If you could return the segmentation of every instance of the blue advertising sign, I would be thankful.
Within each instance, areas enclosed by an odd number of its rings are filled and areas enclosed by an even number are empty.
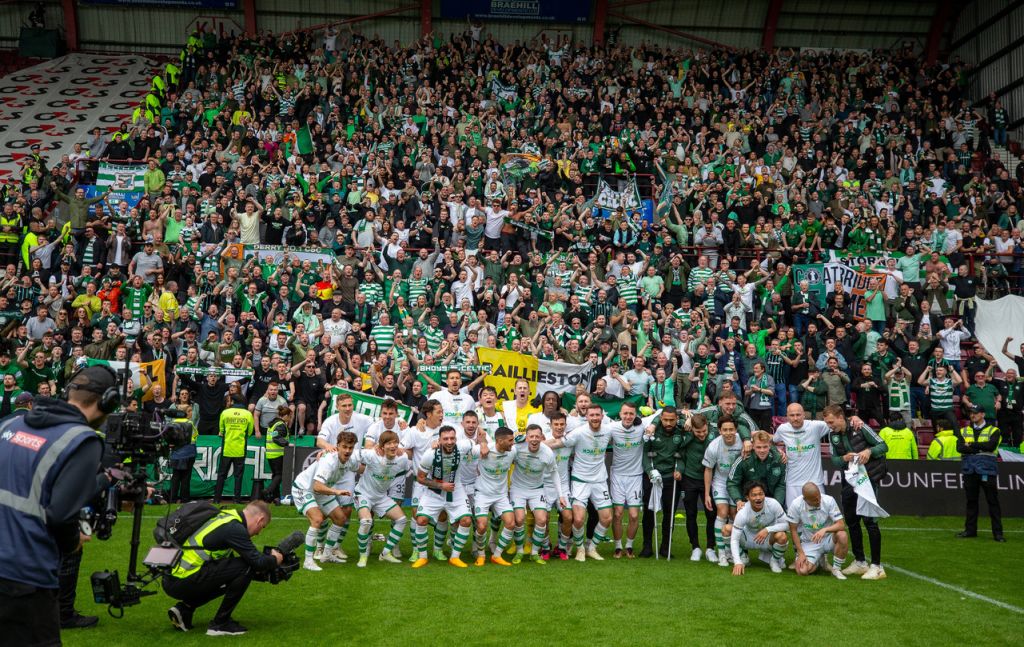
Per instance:
[[[107,201],[111,206],[115,207],[123,201],[127,201],[129,207],[135,207],[143,197],[144,192],[140,191],[131,192],[114,190],[110,194]],[[85,185],[80,187],[84,189],[86,198],[93,198],[102,194],[106,191],[106,187],[98,187],[95,185]],[[91,204],[88,209],[89,215],[95,215],[95,204]]]
[[[468,16],[473,19],[494,21],[525,20],[566,23],[587,22],[590,17],[592,3],[586,0],[567,1],[551,0],[441,0],[441,17],[451,19],[463,19]]]

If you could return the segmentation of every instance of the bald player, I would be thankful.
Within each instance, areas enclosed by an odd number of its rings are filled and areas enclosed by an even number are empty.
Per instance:
[[[776,429],[773,439],[786,458],[786,501],[787,505],[801,495],[801,489],[805,483],[812,482],[817,484],[823,491],[825,486],[825,475],[822,466],[820,445],[823,439],[827,439],[830,429],[824,421],[806,420],[806,414],[802,404],[794,403],[787,406],[787,422],[782,424]],[[850,419],[857,426],[863,423],[855,416]]]
[[[795,569],[798,575],[809,575],[814,573],[820,564],[827,567],[826,554],[832,552],[833,556],[830,568],[831,574],[839,580],[847,580],[841,569],[848,551],[848,538],[844,519],[841,510],[833,497],[822,493],[817,484],[808,481],[801,487],[801,494],[789,506],[787,513],[790,532],[796,553]]]

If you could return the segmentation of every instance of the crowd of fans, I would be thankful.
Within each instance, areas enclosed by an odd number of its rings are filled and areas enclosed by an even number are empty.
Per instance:
[[[909,52],[827,54],[703,51],[652,46],[595,48],[559,39],[499,44],[476,25],[464,33],[393,44],[349,30],[248,38],[193,34],[140,113],[112,134],[97,132],[60,161],[36,153],[27,161],[22,181],[5,185],[0,244],[7,268],[0,281],[2,416],[11,411],[20,392],[51,394],[60,389],[81,356],[118,361],[165,359],[168,393],[150,383],[134,386],[146,409],[185,405],[203,433],[212,432],[224,403],[260,403],[271,418],[279,401],[299,406],[299,431],[312,433],[323,418],[330,386],[369,391],[417,407],[445,379],[422,366],[461,365],[472,381],[476,346],[498,347],[571,363],[596,362],[597,378],[584,389],[606,396],[641,395],[653,406],[699,407],[731,389],[765,428],[794,401],[813,415],[829,403],[853,407],[865,420],[885,421],[895,414],[932,419],[940,427],[954,415],[953,395],[963,395],[1013,426],[1012,443],[1021,443],[1018,375],[1010,371],[996,380],[991,352],[1016,353],[1008,347],[963,353],[972,343],[974,296],[1022,289],[1022,181],[989,156],[991,137],[1005,143],[1008,114],[994,98],[983,116],[964,93],[966,66],[957,62],[929,67]],[[868,291],[866,318],[858,319],[844,294],[830,294],[825,308],[791,274],[791,265],[830,259],[832,251],[880,256],[881,279]],[[148,162],[144,197],[135,205],[86,195],[74,182],[96,160]],[[598,177],[619,191],[635,179],[654,204],[652,219],[633,208],[597,209],[593,200]],[[239,244],[296,247],[275,266],[239,252]],[[253,370],[251,380],[232,371],[178,374],[177,366]],[[336,261],[303,260],[296,251],[333,251]]]

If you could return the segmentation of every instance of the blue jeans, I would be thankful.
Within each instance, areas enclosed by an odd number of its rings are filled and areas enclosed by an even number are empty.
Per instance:
[[[886,321],[882,320],[878,321],[872,320],[871,324],[874,331],[881,335],[886,331]]]
[[[785,416],[785,412],[787,404],[787,398],[788,390],[786,384],[776,382],[774,386],[775,396],[773,402],[773,416]]]
[[[799,390],[797,385],[793,384],[787,385],[788,393],[788,403],[799,403]]]
[[[796,313],[793,317],[795,332],[798,337],[802,337],[807,328],[809,322],[809,318],[806,314]]]
[[[911,416],[926,418],[928,409],[928,399],[926,395],[924,386],[910,386],[910,396]]]
[[[1000,128],[996,127],[998,128],[994,128],[993,138],[996,145],[1002,146],[1006,146],[1008,140],[1007,135],[1007,128]]]

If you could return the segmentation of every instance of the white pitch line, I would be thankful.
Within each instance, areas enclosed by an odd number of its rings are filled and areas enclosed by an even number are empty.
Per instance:
[[[1024,615],[1024,609],[974,592],[900,567],[890,564],[883,564],[884,567],[907,576],[953,591],[961,595],[985,602],[999,607],[1015,613]]]
[[[938,528],[916,527],[892,527],[881,525],[880,528],[885,531],[918,532],[951,532],[955,533],[963,529],[961,528]],[[1003,533],[1024,533],[1024,530],[1004,530]]]

